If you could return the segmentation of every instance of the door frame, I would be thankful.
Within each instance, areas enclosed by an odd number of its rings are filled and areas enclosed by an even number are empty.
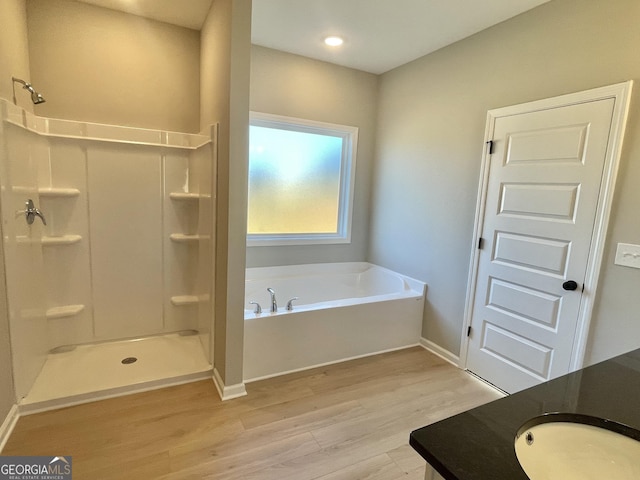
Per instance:
[[[623,139],[628,116],[633,80],[626,82],[546,99],[500,108],[489,110],[487,116],[484,147],[481,166],[474,225],[472,247],[462,330],[459,366],[466,370],[469,344],[468,329],[471,325],[478,276],[479,254],[478,243],[483,229],[490,164],[489,142],[493,137],[496,120],[499,118],[608,99],[615,99],[609,140],[607,148],[588,260],[585,279],[583,296],[578,314],[578,321],[571,354],[570,372],[583,367],[592,315],[598,284],[619,165],[621,156]]]

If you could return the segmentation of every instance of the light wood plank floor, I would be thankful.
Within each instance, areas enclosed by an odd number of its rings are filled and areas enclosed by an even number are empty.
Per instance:
[[[74,479],[140,479],[347,480],[423,480],[424,462],[408,445],[409,431],[497,398],[498,394],[470,376],[420,348],[416,347],[248,384],[248,396],[222,403],[210,380],[21,417],[2,455],[72,455]]]

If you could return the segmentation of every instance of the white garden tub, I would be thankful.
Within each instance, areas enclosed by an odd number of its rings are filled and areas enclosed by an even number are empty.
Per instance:
[[[378,353],[418,345],[420,340],[426,285],[422,282],[368,263],[356,262],[256,268],[248,268],[246,272],[244,369],[245,382]],[[277,313],[270,313],[271,302],[267,288],[274,289],[278,305]],[[293,311],[286,311],[286,304],[292,297],[299,297],[293,304]],[[262,314],[255,314],[252,301],[261,304]]]

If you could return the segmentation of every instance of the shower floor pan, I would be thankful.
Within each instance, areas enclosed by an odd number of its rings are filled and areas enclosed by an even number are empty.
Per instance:
[[[49,354],[43,367],[30,392],[20,403],[20,413],[32,413],[137,392],[204,379],[212,377],[212,368],[206,358],[198,335],[185,335],[176,334],[149,337],[138,339],[77,346],[72,350]]]

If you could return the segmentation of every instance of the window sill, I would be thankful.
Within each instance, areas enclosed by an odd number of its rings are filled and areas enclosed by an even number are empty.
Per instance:
[[[268,247],[283,246],[306,245],[318,245],[347,244],[351,243],[350,237],[340,235],[322,234],[316,235],[305,235],[297,236],[289,235],[285,236],[279,235],[251,235],[247,236],[247,247]]]

